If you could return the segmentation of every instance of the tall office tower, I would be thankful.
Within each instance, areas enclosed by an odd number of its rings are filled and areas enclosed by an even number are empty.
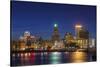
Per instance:
[[[58,25],[56,24],[54,24],[54,30],[52,36],[52,40],[53,42],[61,40],[60,39],[59,30],[58,29]]]
[[[82,25],[78,25],[80,24],[76,25],[75,26],[75,34],[77,39],[80,39],[79,33],[80,35],[80,30],[82,29]]]
[[[89,34],[88,30],[87,30],[84,28],[82,28],[79,32],[79,38],[84,39],[89,39]]]
[[[76,37],[77,43],[80,47],[81,48],[88,48],[89,44],[89,34],[88,30],[87,30],[83,27],[81,26],[83,25],[76,25],[75,28]]]
[[[83,25],[76,25],[75,28],[76,38],[79,39],[89,39],[89,34],[88,30],[87,30],[83,27],[81,26]]]

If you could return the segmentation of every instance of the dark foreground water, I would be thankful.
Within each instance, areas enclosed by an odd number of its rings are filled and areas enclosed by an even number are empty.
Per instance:
[[[44,52],[40,53],[12,53],[11,60],[11,64],[12,66],[16,66],[31,65],[37,65],[48,64],[52,64],[67,63],[72,63],[76,62],[74,63],[79,62],[87,62],[96,61],[96,54],[94,53],[80,52]]]

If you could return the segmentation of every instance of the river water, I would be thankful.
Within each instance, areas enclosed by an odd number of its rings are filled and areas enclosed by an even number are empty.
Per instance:
[[[53,64],[68,63],[76,63],[79,62],[77,63],[82,62],[89,62],[96,61],[96,54],[94,53],[80,52],[43,52],[39,53],[38,51],[38,53],[34,52],[36,53],[32,52],[30,53],[12,53],[11,58],[11,66],[19,66],[32,65],[36,65],[49,64]]]

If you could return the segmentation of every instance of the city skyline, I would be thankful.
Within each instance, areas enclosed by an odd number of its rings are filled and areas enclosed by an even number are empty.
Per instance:
[[[11,0],[11,33],[10,48],[11,53],[10,55],[11,60],[10,65],[13,66],[20,66],[35,65],[54,64],[68,63],[87,62],[93,62],[97,60],[97,55],[96,32],[96,6],[88,5],[83,5],[67,4],[53,3],[37,2],[33,2],[17,1],[13,0],[12,2]]]
[[[75,37],[75,26],[76,24],[80,24],[88,30],[91,36],[92,37],[96,38],[96,9],[95,11],[96,7],[94,6],[89,6],[75,5],[57,4],[43,3],[29,2],[25,2],[11,1],[13,2],[12,5],[12,15],[11,13],[12,19],[11,18],[12,24],[12,33],[13,39],[18,39],[21,35],[22,37],[23,32],[25,31],[29,31],[34,35],[38,34],[39,35],[45,39],[51,38],[52,33],[53,31],[53,27],[55,23],[58,24],[58,27],[61,38],[65,35],[66,32],[71,32]]]

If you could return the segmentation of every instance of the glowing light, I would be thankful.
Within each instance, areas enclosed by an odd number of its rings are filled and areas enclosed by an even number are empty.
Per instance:
[[[21,56],[23,56],[23,53],[21,53]]]
[[[51,59],[54,60],[59,60],[60,59],[59,56],[55,57],[57,56],[52,56]]]
[[[58,56],[62,54],[59,52],[53,52],[50,54],[54,56],[57,55]]]
[[[30,36],[30,32],[29,31],[25,31],[24,34],[24,36]]]
[[[29,31],[25,31],[26,34],[31,32],[29,32]]]
[[[27,52],[26,54],[25,52],[25,57],[28,56]]]
[[[57,27],[59,25],[55,24],[54,23],[54,27]]]
[[[87,55],[85,53],[81,52],[75,52],[73,53],[71,58],[72,62],[82,62],[86,61],[87,57]]]
[[[76,25],[75,28],[81,28],[83,26],[81,25]]]
[[[22,48],[22,50],[25,50],[25,48]]]
[[[52,54],[51,52],[50,59],[52,64],[56,64],[61,62],[61,53],[57,52],[53,52]]]

